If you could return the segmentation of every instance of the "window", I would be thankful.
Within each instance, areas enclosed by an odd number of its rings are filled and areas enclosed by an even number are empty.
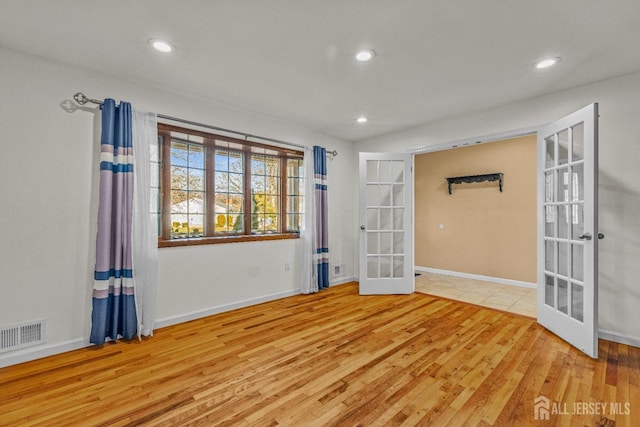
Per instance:
[[[302,152],[237,139],[158,123],[158,132],[161,149],[160,184],[160,247],[252,240],[298,238],[302,210]]]

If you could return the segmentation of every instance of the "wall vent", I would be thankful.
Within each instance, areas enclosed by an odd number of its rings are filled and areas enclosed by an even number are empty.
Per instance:
[[[342,264],[338,265],[335,265],[333,266],[334,272],[333,276],[336,277],[344,275],[344,265]]]
[[[23,348],[40,344],[45,342],[46,322],[44,318],[39,320],[18,324],[0,329],[0,353],[7,352]]]

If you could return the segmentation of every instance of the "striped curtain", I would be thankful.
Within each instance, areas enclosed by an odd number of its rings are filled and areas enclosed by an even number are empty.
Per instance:
[[[132,119],[131,105],[123,101],[117,107],[113,99],[105,99],[102,108],[101,154],[100,165],[100,180],[95,269],[94,273],[92,321],[90,343],[103,344],[106,338],[115,339],[120,338],[131,339],[137,335],[137,320],[133,281],[132,248],[132,223],[134,178],[133,170]]]
[[[326,149],[318,146],[313,146],[315,194],[315,252],[314,261],[317,267],[317,280],[318,290],[329,288],[329,255],[328,232],[328,208],[327,175]]]

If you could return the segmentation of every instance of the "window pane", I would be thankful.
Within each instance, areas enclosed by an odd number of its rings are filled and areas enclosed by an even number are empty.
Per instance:
[[[253,175],[251,181],[251,187],[252,193],[265,193],[266,191],[266,176],[262,175],[257,176]]]
[[[392,210],[389,208],[381,208],[379,209],[380,221],[380,230],[392,230]]]
[[[555,166],[555,138],[553,135],[545,138],[545,148],[546,146],[545,155],[545,168],[550,168]]]
[[[299,214],[288,214],[287,217],[287,222],[286,227],[287,231],[299,231],[300,229],[300,225],[301,215]]]
[[[180,166],[188,166],[188,148],[186,143],[180,143],[173,141],[171,145],[171,157],[170,161],[171,165]]]
[[[557,247],[558,254],[557,255],[557,273],[563,276],[568,276],[569,260],[569,244],[565,242],[558,242]]]
[[[291,195],[296,195],[300,194],[300,182],[299,178],[293,178],[289,177],[287,181],[287,193]]]
[[[393,229],[396,230],[403,230],[403,221],[404,209],[402,208],[397,208],[393,209]]]
[[[391,266],[392,261],[392,257],[385,256],[381,256],[379,259],[380,263],[380,277],[386,278],[391,277],[391,272],[392,264]]]
[[[251,167],[251,171],[253,175],[266,175],[266,166],[264,157],[260,156],[261,157],[254,155],[252,156]]]
[[[569,226],[571,218],[570,217],[570,207],[567,205],[558,206],[558,237],[566,240],[569,236]]]
[[[241,194],[244,192],[244,182],[243,175],[238,173],[229,173],[229,192]]]
[[[221,172],[217,171],[215,173],[215,192],[228,192],[229,190],[229,174],[225,172]]]
[[[195,168],[204,169],[204,147],[200,145],[193,144],[189,144],[188,159],[188,166],[191,168]]]
[[[188,169],[188,189],[191,191],[204,191],[205,187],[205,183],[204,170],[198,169]]]
[[[367,160],[367,182],[378,182],[378,162],[375,160]]]
[[[399,278],[404,277],[404,257],[402,256],[394,256],[393,259],[393,277]]]
[[[555,264],[554,266],[555,260],[555,242],[551,240],[545,240],[545,270],[551,272],[555,272]]]
[[[558,165],[567,164],[568,160],[569,140],[568,129],[565,129],[558,134]]]
[[[378,230],[378,221],[379,209],[375,208],[370,208],[366,210],[367,214],[367,216],[366,229],[370,231]]]
[[[243,211],[243,198],[242,194],[229,194],[228,197],[228,211],[231,213],[242,213]]]
[[[404,162],[400,161],[392,161],[391,168],[391,178],[393,182],[398,183],[403,183],[403,178]]]
[[[229,154],[229,167],[228,169],[230,172],[243,173],[243,154],[238,152],[230,151]]]
[[[557,309],[566,314],[568,313],[568,284],[566,280],[561,279],[557,278],[558,288],[558,304]]]
[[[572,303],[571,312],[571,317],[581,322],[583,321],[584,301],[584,293],[583,286],[575,283],[571,283],[571,299]]]
[[[186,190],[188,189],[188,169],[185,167],[171,166],[171,189]]]
[[[280,200],[278,196],[265,196],[265,212],[269,214],[275,214],[279,212],[280,208],[279,204]]]
[[[404,253],[404,232],[396,232],[394,233],[393,234],[393,253],[396,254],[400,255]]]
[[[380,206],[390,206],[391,204],[391,185],[381,185],[379,186],[380,192],[380,201],[379,199]]]
[[[204,214],[204,192],[189,192],[188,195],[189,199],[188,200],[188,212],[193,213]]]
[[[377,256],[371,256],[367,257],[367,278],[376,278],[379,276],[378,271],[379,261]]]
[[[367,254],[379,254],[378,233],[370,232],[366,233],[367,241]]]
[[[170,146],[155,153],[164,162],[168,162],[169,169],[160,169],[152,178],[152,212],[160,214],[159,230],[170,231],[168,238],[183,238],[230,234],[275,233],[282,231],[299,232],[303,208],[303,160],[277,148],[259,147],[239,140],[234,142],[232,138],[218,139],[216,135],[209,136],[191,134],[189,129],[177,131],[159,125],[159,143],[168,142]],[[169,212],[162,212],[162,206],[154,207],[163,191],[170,197]],[[244,215],[250,215],[250,230],[245,230]],[[170,189],[159,188],[163,182],[169,183]],[[244,155],[250,155],[250,163],[246,164]],[[213,155],[209,158],[207,150],[212,150]],[[205,226],[212,226],[213,230],[205,230]],[[171,136],[169,140],[164,139],[167,134]],[[210,177],[213,182],[208,186]]]
[[[242,233],[244,230],[244,216],[241,212],[240,214],[232,214],[228,215],[231,217],[230,227],[229,231],[235,233]]]
[[[554,277],[545,274],[545,286],[544,290],[545,294],[545,304],[551,307],[555,307],[555,301],[554,292],[555,290]]]
[[[569,170],[568,166],[558,170],[557,193],[557,202],[564,202],[569,201]]]
[[[382,182],[391,182],[391,161],[382,160],[380,161],[379,162],[379,181]]]
[[[279,215],[281,210],[280,203],[280,159],[276,157],[262,154],[252,154],[251,159],[252,224],[252,233],[258,233],[275,232],[279,231]],[[254,151],[260,151],[260,149],[251,149]],[[290,199],[289,202],[297,202]]]
[[[228,153],[225,151],[220,150],[216,150],[215,155],[215,170],[220,171],[228,171],[229,169],[229,160]]]
[[[581,160],[584,158],[584,124],[580,123],[572,128],[572,160],[573,162]]]
[[[188,203],[187,205],[188,192],[180,190],[171,190],[171,213],[188,213]]]
[[[278,216],[274,214],[268,214],[266,215],[265,216],[265,231],[273,232],[277,232],[279,228],[278,225]]]

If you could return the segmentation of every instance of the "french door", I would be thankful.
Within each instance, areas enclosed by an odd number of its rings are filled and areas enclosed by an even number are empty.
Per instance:
[[[413,193],[412,154],[360,153],[360,191],[359,208],[360,228],[359,291],[361,295],[380,294],[409,294],[414,292],[413,219]]]
[[[591,357],[597,358],[598,350],[597,324],[598,318],[598,268],[597,263],[598,239],[604,237],[598,233],[597,197],[598,193],[598,104],[593,104],[539,130],[538,135],[538,283],[537,318],[539,323]]]

